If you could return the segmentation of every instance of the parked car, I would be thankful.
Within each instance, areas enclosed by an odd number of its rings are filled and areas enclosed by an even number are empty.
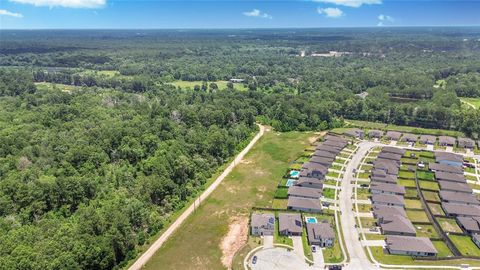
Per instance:
[[[367,184],[360,184],[360,187],[364,188],[370,186]]]
[[[253,256],[252,263],[252,264],[256,264],[257,260],[257,256]]]
[[[327,268],[330,270],[341,270],[342,268],[342,266],[340,265],[331,265]]]
[[[311,249],[314,254],[316,251],[316,246],[311,246]]]

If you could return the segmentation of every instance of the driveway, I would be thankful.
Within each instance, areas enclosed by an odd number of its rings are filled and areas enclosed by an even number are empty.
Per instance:
[[[264,248],[271,248],[273,247],[273,243],[274,237],[269,235],[265,236],[263,236],[263,244]]]
[[[316,252],[312,253],[313,257],[314,265],[320,268],[324,268],[325,265],[323,264],[325,263],[324,260],[323,251],[320,247],[316,246]]]
[[[383,247],[387,245],[386,244],[385,240],[362,240],[362,245],[367,246],[379,246]]]
[[[300,236],[291,236],[293,243],[294,252],[300,257],[298,258],[304,259],[304,253],[303,248],[302,237]]]
[[[283,248],[275,247],[276,248],[262,249],[254,254],[257,258],[257,261],[255,265],[252,265],[252,259],[249,260],[248,264],[252,270],[293,270],[291,269],[299,270],[320,269],[324,269],[314,266],[310,266],[306,263],[304,259],[297,256],[294,252],[290,252]]]

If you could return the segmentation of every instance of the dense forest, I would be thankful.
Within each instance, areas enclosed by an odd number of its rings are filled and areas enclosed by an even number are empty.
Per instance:
[[[136,255],[136,247],[143,244],[169,221],[169,216],[203,188],[206,181],[223,164],[245,145],[257,129],[255,122],[267,123],[279,131],[302,130],[325,130],[343,125],[343,119],[369,120],[402,125],[460,130],[475,138],[480,132],[480,112],[461,104],[459,97],[480,97],[480,28],[391,28],[375,29],[163,31],[1,31],[0,54],[0,269],[107,269],[120,268]],[[340,57],[312,57],[312,53],[330,51],[346,52]],[[243,79],[244,91],[236,90],[233,83],[220,84],[233,78]],[[194,82],[194,87],[181,87],[177,82]]]

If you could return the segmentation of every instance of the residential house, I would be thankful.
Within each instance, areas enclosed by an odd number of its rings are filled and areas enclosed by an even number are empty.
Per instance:
[[[418,138],[418,135],[408,133],[404,133],[406,134],[403,134],[402,141],[407,142],[413,143],[417,142]]]
[[[268,213],[253,213],[251,217],[251,234],[255,236],[272,235],[274,234],[275,224],[275,218],[274,214]]]
[[[463,168],[461,167],[455,166],[451,166],[447,164],[433,163],[429,163],[429,170],[433,172],[439,171],[442,172],[452,173],[459,174],[464,174]]]
[[[335,158],[337,154],[325,151],[322,151],[316,150],[313,155],[313,156],[317,156],[322,157],[335,159]]]
[[[384,132],[379,130],[370,130],[368,134],[369,137],[372,138],[376,138],[380,139],[383,136]]]
[[[453,147],[456,143],[456,139],[452,137],[448,136],[439,136],[439,145],[442,146],[449,146]]]
[[[388,146],[386,146],[382,148],[382,152],[392,153],[395,154],[402,155],[404,154],[406,150],[400,148]]]
[[[325,139],[326,142],[326,140],[333,141],[346,142],[344,143],[348,142],[343,138],[338,136],[332,135],[326,135],[324,139]]]
[[[478,247],[480,248],[480,235],[478,234],[473,234],[472,236],[472,240],[477,246]]]
[[[295,186],[290,186],[288,189],[288,196],[291,197],[295,197],[308,198],[315,199],[319,200],[322,195],[322,189],[311,188],[309,187],[296,186],[294,185]]]
[[[351,137],[362,139],[364,138],[364,134],[365,135],[363,130],[357,128],[354,128],[347,130],[344,134]]]
[[[434,145],[436,141],[436,136],[428,135],[421,135],[419,141],[422,144]]]
[[[396,184],[397,182],[397,176],[395,175],[387,175],[385,176],[372,176],[370,177],[371,181],[371,184],[378,183],[385,183]]]
[[[312,156],[309,161],[313,163],[317,163],[322,165],[326,167],[330,167],[332,164],[333,163],[333,159],[331,158],[322,157],[316,156]]]
[[[435,159],[437,163],[451,165],[449,166],[454,166],[461,167],[463,164],[463,156],[461,155],[456,154],[447,152],[436,152],[435,155]]]
[[[323,187],[324,181],[316,178],[310,177],[303,177],[301,176],[296,182],[295,184],[296,186],[309,188],[316,189],[323,189]]]
[[[458,147],[461,148],[466,148],[473,149],[475,146],[475,141],[471,139],[462,137],[460,138],[458,138]]]
[[[323,146],[324,145],[340,149],[342,149],[348,144],[346,143],[348,142],[344,141],[327,140],[323,142]]]
[[[477,199],[475,195],[471,194],[466,194],[461,192],[457,192],[444,190],[440,190],[439,193],[440,198],[445,202],[469,205],[480,205],[480,203]]]
[[[394,235],[388,235],[386,238],[386,248],[390,254],[397,255],[401,255],[420,256],[424,257],[429,256],[436,256],[438,253],[435,247],[429,238],[425,237],[400,236]]]
[[[387,174],[394,175],[398,175],[399,170],[399,166],[398,165],[395,161],[382,159],[376,159],[373,164],[373,168],[376,170],[384,170]]]
[[[475,216],[473,217],[457,217],[456,219],[457,223],[464,232],[471,234],[476,234],[480,233],[480,217]]]
[[[289,196],[287,205],[287,209],[292,210],[308,212],[314,212],[318,213],[322,212],[322,207],[319,199],[312,199],[304,198]]]
[[[402,216],[407,217],[405,209],[403,207],[395,206],[394,206],[377,205],[373,207],[373,215],[379,222],[383,222],[383,218],[393,215],[398,215]]]
[[[437,181],[447,181],[464,183],[466,182],[465,177],[464,175],[460,174],[450,173],[438,171],[435,172],[435,177]]]
[[[394,235],[415,236],[416,234],[415,228],[410,220],[404,216],[400,215],[390,215],[382,218],[379,224],[381,228],[383,234],[388,235]]]
[[[387,194],[372,194],[371,199],[372,203],[374,206],[381,205],[394,206],[398,206],[403,207],[404,205],[404,200],[403,196]]]
[[[301,236],[302,234],[302,222],[301,215],[296,213],[279,213],[279,233],[280,235],[291,236]]]
[[[370,187],[370,192],[373,194],[386,194],[399,195],[404,196],[406,192],[404,186],[396,185],[398,184],[382,183],[372,183]]]
[[[377,157],[377,158],[391,160],[395,162],[396,164],[400,165],[400,163],[401,155],[396,154],[382,151],[382,153],[381,151]]]
[[[310,162],[307,162],[302,165],[302,169],[310,170],[311,171],[313,175],[320,175],[325,176],[328,172],[328,167],[322,165],[322,164]]]
[[[307,229],[308,241],[310,245],[316,245],[322,247],[332,247],[334,243],[335,237],[335,233],[333,229],[329,223],[325,223],[321,222],[322,223],[307,223],[306,225]]]
[[[341,148],[334,147],[324,144],[322,144],[316,147],[316,151],[322,151],[332,153],[336,155],[341,152]]]
[[[460,216],[458,217],[467,216],[465,217],[471,216],[469,217],[476,216],[480,216],[480,206],[476,205],[469,205],[454,203],[442,202],[442,207],[444,211],[447,216],[455,217]]]
[[[385,134],[386,139],[396,141],[398,141],[402,135],[402,133],[395,131],[387,131],[386,136]]]
[[[450,191],[460,192],[467,193],[471,194],[473,191],[471,187],[466,183],[455,182],[445,181],[438,181],[439,185],[441,190]]]

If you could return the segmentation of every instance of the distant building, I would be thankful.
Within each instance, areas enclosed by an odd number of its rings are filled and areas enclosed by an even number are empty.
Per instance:
[[[438,172],[436,171],[443,172],[459,174],[463,175],[464,173],[463,168],[461,167],[455,166],[451,166],[447,164],[433,163],[429,163],[429,170],[433,172]]]
[[[381,205],[392,206],[398,206],[403,207],[404,205],[404,200],[403,196],[386,194],[373,194],[371,197],[372,202],[373,206]]]
[[[354,128],[347,130],[344,134],[351,137],[362,139],[364,138],[364,134],[365,135],[363,130],[357,128]]]
[[[480,217],[457,217],[456,220],[461,229],[467,233],[472,234],[476,234],[480,233]]]
[[[319,200],[322,195],[322,189],[318,189],[306,187],[296,186],[290,186],[288,189],[288,196],[291,197],[295,197],[306,198],[315,199]]]
[[[395,206],[394,206],[377,205],[373,207],[373,215],[379,222],[383,222],[383,219],[389,216],[396,215],[407,217],[405,209],[403,207]]]
[[[383,136],[384,132],[379,130],[370,130],[368,134],[369,137],[372,138],[376,138],[380,139]]]
[[[273,214],[267,213],[253,213],[251,219],[251,234],[257,236],[269,235],[273,235],[275,227],[275,217]]]
[[[335,237],[335,233],[330,224],[328,223],[306,223],[308,239],[310,245],[317,245],[321,247],[332,247],[334,243]]]
[[[442,202],[442,207],[444,211],[447,216],[456,217],[467,217],[480,216],[480,206],[476,205],[469,205],[454,203]]]
[[[244,79],[233,78],[229,80],[229,82],[234,83],[241,83],[245,82],[245,79]]]
[[[337,155],[336,153],[333,153],[325,151],[320,150],[316,150],[313,155],[313,156],[317,156],[322,157],[335,159]]]
[[[400,195],[404,196],[406,192],[404,186],[396,185],[398,184],[380,183],[372,183],[370,187],[370,192],[373,194],[383,194]]]
[[[437,163],[450,165],[451,166],[456,166],[461,167],[463,164],[463,156],[457,154],[445,152],[436,152],[435,155],[435,159]]]
[[[301,216],[300,214],[292,213],[279,213],[279,234],[281,235],[292,236],[298,236],[302,235],[302,223]]]
[[[373,165],[373,169],[376,170],[382,170],[391,175],[398,175],[399,171],[399,168],[398,163],[392,160],[388,160],[380,158],[378,158],[374,161]]]
[[[435,136],[429,135],[421,135],[419,141],[422,144],[434,145],[436,141],[437,138]]]
[[[435,172],[435,177],[437,181],[448,181],[455,182],[466,183],[465,176],[461,174],[450,173],[438,171]]]
[[[477,199],[473,194],[466,194],[461,192],[457,192],[444,190],[440,190],[439,193],[440,198],[445,202],[469,205],[480,205],[480,203]]]
[[[406,142],[410,142],[413,143],[417,142],[418,139],[418,135],[407,133],[405,133],[402,138],[402,141]]]
[[[319,199],[310,199],[306,198],[294,197],[289,196],[288,200],[287,209],[292,210],[308,212],[314,212],[318,213],[322,212],[322,207]]]
[[[466,183],[455,182],[445,181],[438,181],[441,190],[450,191],[460,192],[472,194],[473,192],[472,188]]]
[[[390,254],[399,255],[422,256],[436,256],[438,252],[429,238],[425,237],[399,236],[394,235],[390,235],[386,237],[386,248]]]
[[[308,177],[301,177],[296,181],[295,185],[297,186],[315,189],[323,189],[323,187],[324,181],[316,178]]]
[[[394,161],[399,165],[400,165],[400,161],[402,156],[401,155],[382,151],[382,153],[381,151],[377,157],[377,158],[390,160]]]
[[[402,135],[402,133],[401,132],[393,131],[387,131],[386,135],[386,139],[396,141],[398,141]]]
[[[456,143],[456,139],[452,137],[448,136],[439,136],[439,145],[442,146],[454,146]]]
[[[406,150],[400,148],[394,147],[386,146],[382,148],[382,152],[389,153],[397,154],[398,155],[402,155],[404,154]]]
[[[379,223],[383,234],[388,235],[397,235],[412,236],[416,236],[416,232],[415,228],[409,219],[404,216],[400,215],[390,215],[382,218],[382,219]]]
[[[326,167],[330,167],[332,164],[334,160],[335,159],[329,158],[316,156],[312,156],[308,162],[317,163]]]
[[[471,139],[467,138],[460,137],[462,138],[458,138],[458,147],[460,148],[464,148],[473,149],[475,146],[475,141]]]
[[[315,150],[318,151],[322,151],[332,153],[336,155],[341,152],[341,149],[343,148],[328,145],[324,144],[320,144],[322,145],[317,146]]]

